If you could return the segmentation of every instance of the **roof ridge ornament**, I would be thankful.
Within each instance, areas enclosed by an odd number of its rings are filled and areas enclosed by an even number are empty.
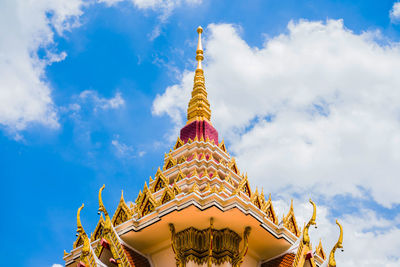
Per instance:
[[[303,244],[307,245],[308,247],[310,244],[310,238],[308,233],[310,225],[315,225],[315,228],[317,228],[316,223],[316,206],[314,202],[310,198],[309,202],[312,204],[313,208],[313,212],[312,216],[307,224],[304,229],[303,234]]]
[[[206,88],[205,87],[204,74],[202,66],[202,62],[204,58],[203,53],[203,49],[201,39],[201,35],[203,31],[202,27],[199,26],[197,30],[198,34],[198,41],[196,53],[197,67],[195,71],[194,84],[191,96],[188,107],[187,114],[187,124],[188,124],[196,120],[205,120],[210,123],[211,114],[210,105],[207,96]]]
[[[342,246],[343,238],[343,229],[340,223],[336,219],[336,224],[338,225],[340,229],[340,233],[339,238],[337,242],[333,248],[330,253],[328,266],[331,267],[336,267],[335,254],[337,248],[341,248],[343,252],[343,244]]]

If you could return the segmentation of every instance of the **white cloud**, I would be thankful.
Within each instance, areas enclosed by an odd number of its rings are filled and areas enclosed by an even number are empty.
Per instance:
[[[110,98],[106,98],[102,97],[99,96],[97,91],[89,90],[85,90],[79,95],[80,101],[86,102],[90,101],[93,105],[93,109],[95,112],[100,109],[102,110],[115,109],[119,108],[123,106],[124,106],[125,102],[121,95],[121,93],[117,92],[114,97]],[[73,110],[77,109],[76,105],[72,105]]]
[[[109,6],[111,6],[124,1],[131,2],[136,8],[144,10],[153,10],[159,12],[158,20],[159,18],[159,24],[155,26],[153,30],[149,35],[149,39],[152,40],[156,39],[162,32],[162,25],[166,23],[174,9],[184,4],[189,5],[198,5],[202,3],[202,0],[98,0],[98,2],[103,3]]]
[[[267,40],[261,48],[250,47],[239,35],[234,26],[226,24],[209,26],[205,54],[207,62],[205,69],[206,83],[212,108],[212,120],[222,136],[232,142],[230,149],[238,156],[239,168],[249,172],[249,176],[254,183],[263,185],[273,193],[285,188],[292,193],[300,193],[310,189],[314,193],[330,196],[349,193],[355,196],[362,196],[364,187],[380,204],[388,206],[400,202],[400,196],[397,192],[400,154],[400,77],[397,72],[400,67],[400,47],[397,42],[383,47],[379,42],[380,35],[376,32],[356,34],[345,28],[341,20],[330,20],[325,23],[304,21],[289,23],[288,32]],[[153,114],[167,114],[181,127],[192,87],[193,72],[184,71],[180,83],[167,88],[164,94],[157,96],[153,104]]]
[[[62,265],[58,264],[54,264],[50,267],[62,267]]]
[[[54,34],[52,27],[60,34],[78,25],[78,19],[82,12],[83,0],[59,1],[48,0],[38,1],[5,0],[0,2],[0,35],[7,37],[0,39],[0,91],[0,124],[12,131],[22,130],[30,123],[38,123],[54,128],[58,127],[58,121],[56,108],[51,97],[51,90],[44,76],[45,66],[53,62],[63,60],[67,54],[55,51],[54,44]],[[39,58],[37,52],[39,48],[46,50],[45,58]]]
[[[379,216],[376,212],[370,209],[361,209],[356,212],[342,215],[337,219],[343,226],[344,237],[343,242],[344,252],[337,250],[335,255],[338,266],[350,267],[359,266],[366,266],[370,267],[379,266],[399,266],[400,260],[398,253],[400,249],[400,228],[398,227],[399,219],[389,220]],[[309,231],[314,250],[321,238],[324,250],[328,257],[331,250],[337,241],[339,234],[339,227],[335,224],[335,220],[330,213],[330,208],[317,203],[317,230],[312,226]],[[312,212],[312,207],[305,198],[294,200],[294,210],[298,224],[303,228],[304,223],[307,223],[311,216]],[[287,213],[289,209],[289,199],[273,201],[275,211]],[[279,218],[284,214],[278,213]]]
[[[115,151],[115,153],[118,158],[125,159],[131,159],[137,157],[143,157],[146,153],[147,152],[143,150],[137,151],[131,146],[124,143],[119,140],[119,135],[115,135],[113,141],[112,139],[111,143]]]
[[[130,156],[133,152],[134,151],[132,147],[120,142],[121,141],[116,140],[112,140],[112,144],[116,150],[116,153],[118,157],[125,157]]]
[[[273,201],[279,218],[288,211],[289,195],[301,197],[295,201],[295,211],[300,226],[310,218],[311,208],[305,197],[325,199],[330,206],[318,206],[318,231],[310,230],[315,247],[321,236],[325,250],[328,254],[338,238],[338,229],[332,217],[337,195],[346,195],[365,203],[364,199],[371,196],[382,205],[390,206],[400,202],[400,196],[397,192],[400,154],[400,77],[397,71],[400,67],[400,48],[398,42],[382,45],[380,32],[368,32],[358,35],[345,28],[341,20],[330,20],[325,23],[304,21],[289,24],[287,33],[266,40],[261,48],[251,47],[241,38],[233,25],[209,25],[205,53],[206,61],[205,72],[206,84],[211,104],[213,123],[220,133],[220,138],[226,137],[232,145],[228,149],[238,156],[239,169],[248,172],[251,183],[264,187],[265,192],[279,192],[283,200]],[[339,266],[399,266],[400,232],[398,219],[392,220],[381,216],[378,208],[351,208],[344,205],[338,217],[344,228],[344,253],[337,251],[336,256]],[[157,96],[153,103],[153,114],[170,116],[177,127],[182,127],[193,82],[193,72],[184,70],[178,84],[168,87],[162,95]]]
[[[393,5],[392,9],[390,11],[390,18],[393,23],[397,23],[400,22],[400,2],[395,2]]]
[[[141,9],[156,9],[171,10],[178,6],[179,6],[183,3],[190,4],[199,4],[203,1],[201,0],[98,0],[98,2],[107,4],[108,5],[113,5],[120,2],[124,1],[128,1],[130,2],[138,8]]]

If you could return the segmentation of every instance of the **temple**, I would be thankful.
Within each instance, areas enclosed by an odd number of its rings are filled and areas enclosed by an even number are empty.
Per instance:
[[[77,210],[77,238],[70,252],[64,252],[65,265],[69,267],[116,266],[144,266],[180,266],[225,266],[267,267],[288,266],[336,266],[334,254],[337,248],[342,248],[343,231],[339,222],[339,238],[328,257],[322,247],[321,240],[314,250],[310,241],[309,230],[312,225],[316,225],[316,204],[310,200],[313,211],[307,224],[301,229],[297,224],[292,202],[288,212],[274,210],[271,194],[267,199],[262,190],[251,188],[247,175],[240,171],[234,158],[230,155],[224,142],[219,139],[218,133],[211,123],[211,110],[207,95],[202,61],[204,56],[201,40],[202,28],[198,27],[198,44],[196,53],[197,67],[195,71],[194,84],[187,112],[187,123],[181,130],[174,146],[164,158],[164,164],[144,186],[134,201],[126,203],[122,194],[118,206],[113,215],[109,214],[102,200],[104,185],[99,189],[99,220],[92,234],[87,235],[80,220],[80,214],[84,205]]]

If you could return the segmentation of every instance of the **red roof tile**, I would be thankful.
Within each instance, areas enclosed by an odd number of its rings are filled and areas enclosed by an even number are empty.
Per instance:
[[[274,259],[270,261],[266,262],[261,265],[261,267],[291,267],[293,264],[295,258],[295,254],[293,253],[288,253],[290,254],[281,255],[283,256]]]

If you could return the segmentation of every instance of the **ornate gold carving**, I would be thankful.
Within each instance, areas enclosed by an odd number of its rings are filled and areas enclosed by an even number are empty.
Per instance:
[[[187,158],[184,156],[183,156],[178,160],[178,164],[182,164],[182,163],[186,162]]]
[[[154,211],[155,209],[159,204],[153,195],[151,191],[147,186],[147,184],[145,181],[143,192],[140,198],[135,207],[136,207],[136,212],[139,218],[148,214]],[[160,174],[158,176],[154,185],[156,185],[158,179],[162,179]]]
[[[98,223],[94,231],[92,236],[91,237],[91,242],[92,242],[101,238],[103,231],[104,225],[103,227],[104,223],[104,220],[103,215],[101,215]]]
[[[176,142],[174,146],[174,150],[175,150],[184,145],[184,142],[178,137]]]
[[[220,179],[219,174],[218,176],[218,172],[219,171],[215,170],[211,178],[216,178]]]
[[[144,216],[154,211],[155,209],[155,205],[148,200],[142,211],[142,216]]]
[[[276,215],[275,211],[274,211],[271,199],[271,194],[269,194],[269,198],[265,205],[264,204],[263,210],[266,214],[267,218],[277,225],[278,223],[278,217]]]
[[[245,177],[243,177],[235,191],[235,195],[236,194],[239,192],[241,192],[245,194],[251,199],[252,194],[251,191],[250,186],[248,180],[247,173]]]
[[[209,181],[206,186],[203,191],[203,192],[207,192],[211,190],[211,187]]]
[[[179,171],[177,176],[175,180],[177,182],[178,182],[183,179],[185,178],[185,177],[181,169],[179,167]]]
[[[209,175],[206,167],[202,175],[202,177],[209,178]]]
[[[207,94],[205,86],[203,68],[202,70],[201,62],[203,59],[203,51],[201,41],[201,37],[202,29],[200,26],[197,31],[198,31],[199,37],[198,42],[198,46],[196,52],[196,59],[198,63],[195,73],[193,90],[192,91],[192,96],[189,102],[188,106],[187,115],[188,123],[189,123],[195,120],[206,120],[209,122],[211,117],[211,113],[210,106],[209,102],[207,98]]]
[[[166,187],[164,190],[164,192],[160,199],[161,199],[161,204],[164,204],[175,198],[175,196],[174,192],[170,187]]]
[[[175,196],[181,193],[181,189],[179,187],[174,180],[173,188],[174,194]]]
[[[131,219],[131,212],[124,200],[123,195],[123,190],[121,193],[121,196],[119,204],[113,216],[112,220],[112,224],[115,226],[116,226]]]
[[[331,267],[336,267],[335,254],[337,248],[341,248],[343,252],[343,244],[342,246],[343,238],[343,229],[340,223],[336,220],[336,224],[338,225],[340,229],[340,233],[339,238],[337,242],[333,248],[330,253],[329,260],[329,262],[328,266]]]
[[[264,200],[263,196],[258,193],[258,188],[256,188],[256,190],[252,196],[251,198],[251,202],[257,207],[260,209],[262,209],[265,203],[265,198]]]
[[[194,170],[192,173],[191,177],[193,177],[197,176],[198,177],[197,169],[195,167]]]
[[[99,207],[98,211],[99,215],[102,211],[105,217],[104,227],[103,229],[103,234],[106,234],[110,232],[112,227],[112,225],[111,220],[107,211],[103,203],[102,198],[102,191],[103,191],[105,187],[104,183],[103,186],[100,188],[98,196],[99,200]]]
[[[244,239],[244,242],[243,247],[240,253],[233,259],[232,263],[232,267],[239,267],[243,260],[247,252],[248,248],[248,238],[250,234],[251,228],[252,227],[247,226],[244,231],[243,235]]]
[[[169,153],[164,165],[163,170],[166,170],[176,165],[177,163],[177,161],[172,157],[171,153]]]
[[[231,173],[229,172],[227,176],[226,175],[225,179],[229,184],[234,185],[233,181],[231,177]]]
[[[199,192],[199,188],[196,182],[195,182],[191,188],[188,192],[189,194],[195,192]]]
[[[224,140],[222,140],[222,141],[219,145],[219,147],[222,151],[227,152],[226,146],[224,142]]]
[[[326,255],[323,249],[321,240],[320,239],[318,246],[316,247],[315,254],[322,258],[324,260],[326,259]]]
[[[82,206],[78,209],[77,214],[77,234],[80,238],[81,241],[82,239],[82,246],[81,250],[80,261],[84,263],[87,266],[95,266],[93,255],[91,255],[91,248],[89,239],[82,226],[80,218],[80,213],[84,206],[84,204],[82,204]],[[80,246],[80,245],[81,244],[77,245]]]
[[[110,250],[114,259],[118,259],[119,264],[118,265],[119,267],[126,266],[130,266],[127,258],[120,242],[111,222],[110,216],[109,215],[103,203],[102,198],[102,191],[104,190],[105,186],[104,184],[100,189],[99,192],[99,209],[98,211],[100,215],[102,211],[103,213],[105,218],[104,227],[102,234],[102,238],[104,238],[110,245]],[[148,188],[147,191],[145,192],[148,192]],[[99,253],[102,251],[98,252]]]
[[[312,216],[307,224],[304,228],[303,235],[303,241],[304,245],[308,246],[309,248],[310,242],[310,238],[308,233],[310,225],[316,225],[316,206],[314,202],[310,199],[309,202],[312,204],[313,208],[313,212]]]
[[[292,199],[289,212],[283,219],[283,225],[290,231],[298,237],[300,236],[300,231],[296,222],[296,221],[293,208],[293,201]]]
[[[156,192],[164,188],[169,184],[167,179],[159,168],[158,169],[155,178],[155,182],[153,184],[152,188],[152,192]]]
[[[219,230],[213,228],[213,223],[211,219],[209,228],[201,230],[191,227],[180,232],[176,233],[173,224],[168,225],[170,226],[172,244],[172,248],[175,254],[177,266],[184,266],[190,261],[192,261],[199,265],[206,264],[211,267],[211,263],[219,266],[225,262],[231,263],[234,267],[238,267],[243,260],[248,248],[248,238],[250,231],[250,227],[246,227],[244,234],[244,244],[243,249],[239,252],[239,245],[242,238],[235,232],[227,228]]]
[[[230,162],[229,162],[228,166],[234,173],[239,174],[239,171],[236,163],[235,158],[232,157]]]

